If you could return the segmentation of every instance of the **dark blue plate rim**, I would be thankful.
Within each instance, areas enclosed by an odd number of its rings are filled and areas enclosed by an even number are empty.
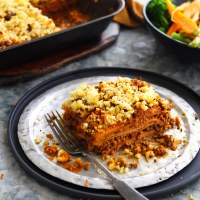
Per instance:
[[[157,73],[137,69],[116,67],[96,67],[94,68],[88,68],[65,73],[45,81],[32,89],[23,96],[16,105],[11,112],[8,124],[8,141],[14,156],[22,167],[34,178],[43,185],[45,185],[53,190],[63,193],[69,196],[77,197],[81,198],[100,199],[104,198],[108,199],[121,199],[121,197],[116,190],[92,189],[72,184],[54,177],[42,171],[29,160],[24,153],[19,143],[17,135],[17,128],[20,117],[25,107],[35,98],[49,89],[65,82],[81,78],[100,76],[125,76],[133,78],[136,77],[140,77],[144,80],[171,90],[184,99],[190,104],[200,117],[200,99],[199,95],[187,86],[176,80]],[[141,188],[137,189],[148,198],[153,199],[162,197],[178,191],[184,187],[197,180],[200,174],[200,169],[198,165],[200,161],[200,154],[199,152],[192,162],[186,167],[178,173],[167,180],[151,186]]]

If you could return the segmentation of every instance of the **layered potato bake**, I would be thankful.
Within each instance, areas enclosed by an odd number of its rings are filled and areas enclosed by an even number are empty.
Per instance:
[[[171,135],[165,134],[166,131],[175,127],[180,129],[180,122],[177,117],[173,118],[171,115],[171,110],[173,107],[173,103],[161,97],[150,84],[139,79],[134,79],[118,77],[114,80],[110,80],[93,85],[83,84],[71,93],[70,97],[63,103],[62,108],[64,111],[63,118],[71,130],[80,140],[89,152],[94,152],[103,156],[112,155],[117,151],[121,149],[126,153],[132,155],[141,154],[145,157],[161,156],[166,155],[166,148],[172,150],[176,150],[181,141],[175,138]]]
[[[10,46],[21,43],[56,32],[64,28],[67,28],[87,21],[88,18],[78,10],[76,4],[76,0],[22,0],[0,0],[0,50],[4,49]]]

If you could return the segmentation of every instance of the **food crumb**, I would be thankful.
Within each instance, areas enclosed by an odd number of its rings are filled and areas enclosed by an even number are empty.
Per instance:
[[[44,149],[44,153],[45,153],[51,158],[52,158],[56,157],[58,150],[59,152],[59,147],[57,145],[54,145],[50,146],[45,146]]]
[[[126,148],[126,149],[123,150],[123,154],[129,154],[130,152],[130,150]]]
[[[35,140],[34,140],[36,144],[40,144],[41,140],[42,142],[42,137],[40,136],[36,136]]]
[[[3,179],[4,178],[4,174],[1,174],[0,177],[0,179]]]
[[[189,200],[194,200],[194,197],[191,193],[189,196]]]
[[[128,174],[127,173],[129,172],[129,168],[126,167],[124,170],[124,173]]]
[[[71,158],[70,154],[68,154],[65,150],[61,149],[58,151],[57,158],[57,162],[63,163],[69,161]]]
[[[114,157],[109,160],[108,160],[106,164],[111,171],[114,170],[118,170],[120,174],[121,173],[128,173],[128,168],[127,168],[129,164],[126,160],[125,157],[121,156],[117,158],[114,158]]]
[[[140,176],[143,176],[144,174],[144,172],[140,172]]]
[[[46,139],[43,143],[43,146],[48,146],[49,144],[49,143]]]
[[[46,134],[46,138],[50,138],[48,139],[53,140],[53,136],[50,132],[49,134]]]
[[[136,153],[138,154],[135,154],[135,158],[140,159],[140,154]]]
[[[89,162],[83,162],[81,158],[77,158],[73,163],[70,163],[66,162],[62,164],[63,168],[64,168],[72,172],[77,173],[81,171],[82,169],[87,170],[89,169],[91,163]]]
[[[88,179],[87,181],[86,179],[84,184],[86,188],[87,186],[88,188],[89,184]]]
[[[199,118],[197,114],[195,114],[195,120],[198,120]]]
[[[97,172],[101,175],[103,173],[102,170],[101,171],[98,167]]]
[[[90,162],[85,162],[83,165],[83,169],[85,170],[89,170],[89,168],[91,164]]]

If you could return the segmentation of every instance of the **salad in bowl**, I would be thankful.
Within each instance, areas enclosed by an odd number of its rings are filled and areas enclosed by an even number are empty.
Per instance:
[[[175,40],[182,42],[190,47],[196,48],[200,48],[200,0],[186,1],[182,1],[160,0],[151,0],[148,4],[146,8],[146,12],[149,17],[150,20],[156,28],[157,28],[168,36]]]

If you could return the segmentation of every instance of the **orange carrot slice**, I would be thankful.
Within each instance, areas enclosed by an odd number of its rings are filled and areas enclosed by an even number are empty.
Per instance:
[[[168,11],[171,17],[173,11],[177,8],[176,7],[174,4],[172,4],[171,0],[166,0],[166,3]]]
[[[188,34],[192,34],[196,31],[198,30],[198,26],[197,25],[193,20],[188,17],[183,13],[179,10],[176,10],[172,12],[172,16],[171,17],[172,21],[178,25],[182,30],[184,32]]]
[[[167,35],[171,36],[172,34],[172,33],[176,32],[179,28],[179,26],[175,23],[173,23],[170,27],[167,32]]]
[[[190,18],[197,23],[199,21],[200,11],[196,11],[192,17]]]
[[[198,22],[199,18],[200,8],[200,0],[196,0],[192,2],[191,1],[190,5],[183,10],[183,13],[187,16],[191,18],[196,22]]]
[[[185,11],[191,4],[191,2],[185,2],[183,3],[176,8],[177,9],[181,11]]]

